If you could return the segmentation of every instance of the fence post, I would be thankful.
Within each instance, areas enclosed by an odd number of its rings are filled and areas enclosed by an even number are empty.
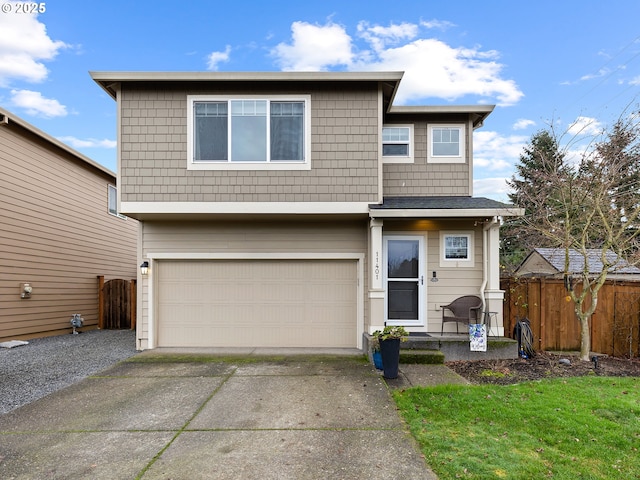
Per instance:
[[[104,306],[103,308],[104,300],[104,295],[103,291],[104,283],[104,276],[97,276],[98,280],[98,329],[104,329]]]
[[[545,341],[546,335],[546,282],[544,276],[540,278],[539,308],[540,324],[540,330],[539,347],[540,351],[544,351],[546,347]]]

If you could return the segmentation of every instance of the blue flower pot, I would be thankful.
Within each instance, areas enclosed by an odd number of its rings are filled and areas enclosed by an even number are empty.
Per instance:
[[[372,352],[373,361],[376,368],[376,369],[381,370],[383,369],[383,366],[381,352],[378,350]]]

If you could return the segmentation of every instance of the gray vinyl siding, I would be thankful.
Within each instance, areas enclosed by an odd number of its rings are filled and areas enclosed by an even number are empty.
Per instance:
[[[383,196],[472,196],[472,190],[472,142],[471,125],[467,123],[465,143],[466,162],[462,163],[427,163],[427,150],[429,138],[427,136],[427,122],[397,118],[393,122],[405,124],[414,123],[414,163],[384,163],[383,168]],[[431,120],[431,124],[438,123]],[[459,119],[456,123],[460,123]]]
[[[129,84],[123,84],[119,97],[121,132],[121,193],[123,202],[377,202],[379,193],[378,144],[379,113],[377,83],[357,86],[347,84],[315,86],[298,90],[290,84],[286,90],[266,87],[259,91],[255,85],[200,88],[189,85],[164,86],[163,90]],[[264,94],[311,95],[311,171],[277,171],[187,170],[187,95],[230,95],[248,92],[254,95]]]
[[[368,227],[366,220],[347,222],[280,222],[274,221],[254,222],[144,222],[141,234],[143,257],[147,258],[150,254],[157,253],[178,255],[187,253],[208,254],[241,253],[278,253],[294,255],[298,253],[343,253],[364,254],[364,285],[368,285],[367,264]],[[138,320],[139,330],[139,337],[144,343],[148,337],[148,278],[143,278],[141,288],[142,293],[141,316]],[[368,318],[367,304],[365,300],[364,319]]]
[[[82,313],[86,327],[96,327],[98,318],[98,275],[104,275],[106,280],[113,278],[136,279],[137,222],[132,219],[122,219],[108,213],[107,196],[108,185],[115,185],[115,178],[10,121],[8,125],[0,126],[0,263],[2,271],[0,278],[0,338],[29,338],[70,332],[70,319],[73,313]],[[33,291],[30,299],[20,299],[20,283],[31,283]]]

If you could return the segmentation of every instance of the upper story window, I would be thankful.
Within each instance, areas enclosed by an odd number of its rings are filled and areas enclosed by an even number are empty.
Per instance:
[[[413,163],[413,125],[388,125],[383,127],[382,132],[382,154],[384,163]]]
[[[441,125],[433,124],[428,127],[429,148],[428,149],[428,161],[432,163],[465,163],[465,126],[461,124],[453,125]]]
[[[112,185],[108,185],[108,212],[113,215],[117,216],[121,218],[127,218],[118,212],[117,205],[117,188]]]
[[[188,141],[189,157],[188,168],[196,169],[310,169],[310,129],[309,96],[298,97],[280,96],[267,98],[241,97],[236,98],[205,96],[189,96]]]

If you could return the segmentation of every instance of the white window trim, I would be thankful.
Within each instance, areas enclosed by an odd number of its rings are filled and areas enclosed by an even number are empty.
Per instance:
[[[474,232],[466,230],[467,231],[440,231],[440,268],[470,268],[474,267]],[[468,259],[449,259],[445,258],[446,237],[450,236],[461,237],[467,237],[468,241]]]
[[[462,123],[457,124],[428,124],[428,137],[427,160],[428,163],[466,163],[466,125]],[[460,129],[460,154],[456,156],[447,156],[433,155],[433,128],[456,128]]]
[[[187,95],[187,170],[311,170],[311,95]],[[304,162],[283,161],[255,162],[193,161],[194,136],[193,132],[194,126],[194,102],[209,101],[225,101],[238,99],[253,100],[272,100],[301,101],[305,102],[304,123],[304,154],[305,158]]]
[[[384,124],[383,128],[389,127],[393,128],[394,127],[409,128],[409,152],[408,156],[387,156],[383,155],[383,146],[385,142],[382,139],[382,130],[380,136],[381,140],[380,143],[380,147],[381,157],[384,163],[414,163],[414,124]]]
[[[119,212],[118,207],[118,190],[116,186],[108,183],[107,194],[107,208],[109,215],[111,215],[122,219],[126,219],[127,217]],[[110,199],[112,190],[115,197],[116,207],[116,211],[112,213],[110,206]]]

